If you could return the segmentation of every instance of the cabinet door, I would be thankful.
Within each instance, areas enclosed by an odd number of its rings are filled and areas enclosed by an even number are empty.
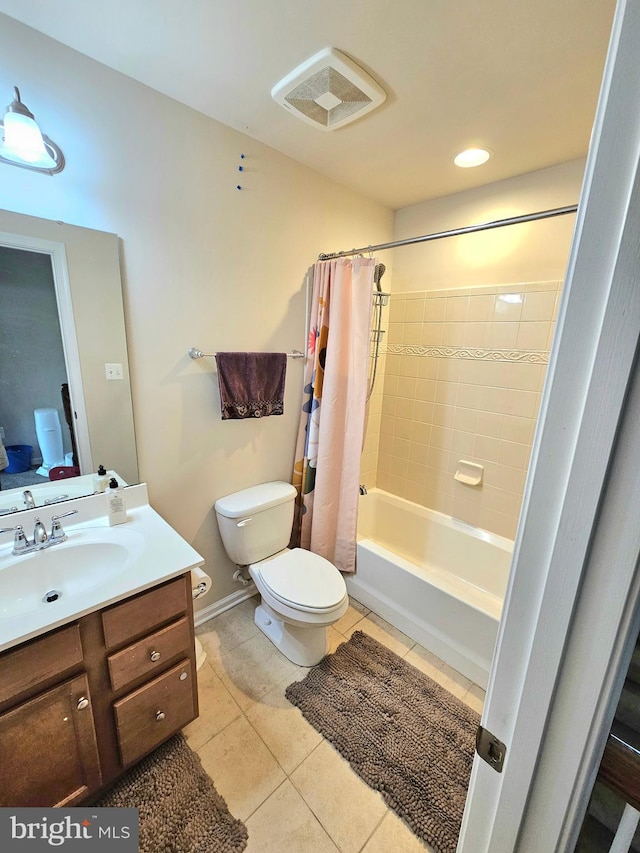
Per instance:
[[[72,805],[100,787],[101,777],[94,724],[86,675],[81,674],[0,715],[0,807],[40,807]]]

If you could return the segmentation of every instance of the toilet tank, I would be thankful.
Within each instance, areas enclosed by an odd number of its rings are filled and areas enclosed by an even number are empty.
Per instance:
[[[238,565],[247,565],[258,562],[288,547],[292,528],[296,490],[291,484],[277,481],[251,487],[218,499],[215,503],[216,516],[223,543],[226,551],[231,560]]]

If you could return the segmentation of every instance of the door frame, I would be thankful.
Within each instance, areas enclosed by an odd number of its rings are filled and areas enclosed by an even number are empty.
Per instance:
[[[613,530],[624,506],[624,489],[631,489],[628,463],[640,465],[640,436],[634,437],[629,416],[635,397],[629,395],[640,334],[640,65],[637,61],[637,45],[640,41],[640,0],[619,0],[615,15],[558,320],[525,489],[511,572],[481,724],[508,746],[502,774],[475,756],[457,853],[503,853],[568,850],[584,810],[603,744],[603,733],[611,720],[613,701],[636,622],[634,572],[638,556],[637,523]],[[628,465],[613,459],[617,441]]]

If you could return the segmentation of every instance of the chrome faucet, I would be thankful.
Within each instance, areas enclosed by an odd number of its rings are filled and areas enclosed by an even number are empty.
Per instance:
[[[39,546],[43,545],[47,542],[48,538],[44,524],[40,520],[39,518],[35,518],[34,522],[33,545],[35,546]]]
[[[34,533],[32,542],[27,538],[21,525],[13,527],[0,528],[0,533],[14,532],[14,545],[12,551],[13,556],[30,553],[48,548],[66,541],[67,539],[59,519],[78,513],[78,510],[74,509],[63,514],[52,517],[51,535],[47,534],[44,524],[37,517],[34,522]]]
[[[23,493],[24,503],[27,508],[35,508],[36,504],[32,494],[30,490],[24,490]]]

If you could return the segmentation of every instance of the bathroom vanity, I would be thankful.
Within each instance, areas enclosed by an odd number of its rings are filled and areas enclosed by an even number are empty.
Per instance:
[[[47,552],[10,558],[11,543],[0,549],[0,662],[0,806],[73,806],[116,779],[121,773],[196,717],[198,712],[193,620],[191,568],[202,563],[202,558],[145,503],[145,485],[127,488],[129,523],[110,529],[102,515],[104,494],[64,504],[78,509],[79,523],[67,527],[68,541],[56,546],[51,567],[69,566],[69,579],[62,572],[54,580],[60,597],[50,603],[37,596],[2,595],[11,569],[17,567],[25,586],[49,587]],[[74,554],[90,554],[98,554],[93,584],[73,579]],[[128,563],[104,569],[104,546],[124,542]],[[30,515],[22,512],[18,522],[28,530]],[[91,557],[84,570],[91,577]]]

